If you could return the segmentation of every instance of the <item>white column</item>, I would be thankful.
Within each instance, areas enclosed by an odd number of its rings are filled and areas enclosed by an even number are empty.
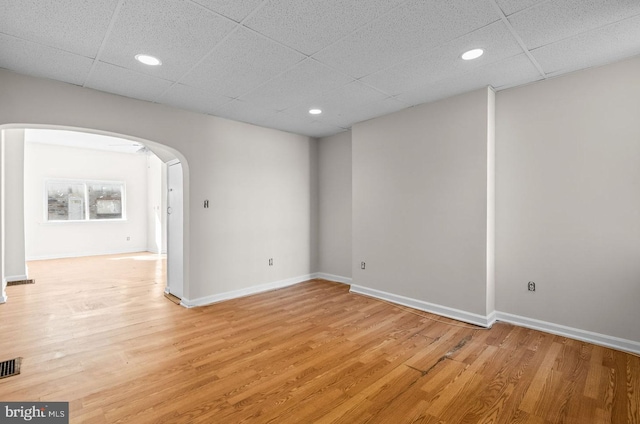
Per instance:
[[[10,129],[4,131],[3,176],[4,186],[3,190],[4,200],[4,225],[3,233],[5,242],[4,247],[4,276],[7,281],[16,281],[28,279],[25,258],[24,185],[24,145],[25,129]]]
[[[5,303],[7,299],[6,292],[6,280],[4,277],[4,260],[5,232],[4,209],[4,187],[5,183],[4,170],[4,130],[0,130],[0,278],[1,282],[0,299],[0,303]]]

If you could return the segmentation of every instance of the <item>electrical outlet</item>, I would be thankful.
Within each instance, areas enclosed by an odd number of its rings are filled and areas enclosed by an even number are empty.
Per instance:
[[[365,262],[361,262],[361,269],[363,269],[363,271],[366,267],[366,266]]]
[[[270,258],[268,262],[269,266],[273,266],[273,258]]]
[[[529,281],[528,284],[528,291],[533,291],[531,292],[535,291],[535,282],[531,281]]]
[[[126,239],[128,241],[130,241],[130,237],[128,235]]]

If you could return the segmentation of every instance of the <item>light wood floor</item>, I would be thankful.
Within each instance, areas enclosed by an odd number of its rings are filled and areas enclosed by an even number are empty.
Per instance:
[[[640,423],[640,357],[581,342],[500,323],[488,330],[450,326],[453,321],[426,314],[421,316],[372,299],[348,293],[348,286],[317,280],[280,290],[200,308],[184,309],[163,297],[164,263],[154,255],[142,254],[30,262],[30,275],[37,283],[7,288],[9,302],[0,306],[0,360],[23,356],[22,374],[0,380],[0,401],[70,401],[71,423],[434,423],[577,423]]]

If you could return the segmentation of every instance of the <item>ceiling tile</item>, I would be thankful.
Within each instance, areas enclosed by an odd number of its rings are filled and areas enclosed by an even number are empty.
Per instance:
[[[219,107],[233,99],[197,88],[192,87],[181,84],[174,84],[158,101],[161,103],[192,111],[208,114],[212,114]]]
[[[358,81],[354,81],[350,83],[322,94],[316,98],[311,98],[307,104],[295,106],[283,111],[288,115],[298,117],[302,119],[313,119],[322,121],[341,122],[348,122],[350,118],[346,118],[347,112],[357,109],[367,104],[381,101],[388,96]],[[313,117],[307,112],[312,107],[321,109],[324,112],[319,116]]]
[[[109,64],[99,62],[96,66],[85,86],[91,88],[128,97],[151,101],[156,99],[171,86],[171,82],[139,73]]]
[[[346,84],[352,79],[325,66],[311,59],[307,59],[275,78],[242,97],[241,100],[260,106],[282,110],[307,102],[312,98],[317,98],[325,92]]]
[[[53,79],[78,85],[83,85],[94,61],[88,58],[9,36],[0,33],[0,68],[5,68],[20,73],[33,76]]]
[[[321,1],[313,0],[271,0],[253,16],[248,19],[245,25],[258,31],[277,41],[290,46],[308,55],[312,54],[353,31],[364,24],[378,17],[405,0],[371,0],[363,1],[325,0]]]
[[[182,83],[196,87],[205,88],[229,97],[239,97],[279,74],[304,59],[304,55],[270,40],[246,28],[239,28],[214,49],[208,57],[181,80]]]
[[[636,0],[567,0],[563,1],[547,1],[508,18],[514,28],[529,49],[537,48],[623,19],[640,14],[640,1]]]
[[[411,106],[406,103],[400,101],[392,97],[387,97],[385,99],[365,104],[357,108],[351,109],[344,112],[333,123],[342,127],[349,128],[354,124],[360,122],[395,112]]]
[[[439,1],[410,0],[390,13],[342,39],[333,45],[315,55],[314,58],[328,65],[342,70],[357,79],[407,59],[427,52],[437,46],[480,28],[501,18],[496,11],[487,0],[461,0]]]
[[[9,1],[5,0],[1,2],[0,25],[0,32],[52,47],[88,57],[95,57],[103,40],[118,0],[58,0],[54,1],[32,0],[21,0]]]
[[[525,9],[547,0],[495,0],[496,2],[504,13],[507,16]]]
[[[618,22],[614,24],[548,45],[532,51],[533,55],[548,75],[552,75],[612,62],[627,57],[640,54],[640,14],[638,16]]]
[[[240,1],[236,0],[192,0],[195,2],[209,9],[236,21],[239,22],[247,16],[259,5],[264,1],[262,0],[244,0]]]
[[[498,21],[450,42],[444,44],[424,54],[411,58],[392,67],[370,75],[361,80],[391,95],[395,95],[424,86],[432,82],[468,72],[474,68],[483,66],[496,61],[510,57],[522,52],[521,48],[502,21]],[[460,58],[461,53],[474,48],[482,48],[486,51],[480,58],[470,61],[465,61]]]
[[[125,2],[120,12],[101,56],[101,61],[113,64],[169,80],[175,81],[189,70],[233,29],[236,25],[227,19],[205,11],[200,7],[184,0],[133,0]],[[140,53],[152,55],[162,60],[162,66],[150,67],[139,63],[133,58]]]
[[[310,118],[302,119],[298,117],[294,117],[282,112],[269,117],[268,125],[269,127],[285,131],[317,138],[323,137],[344,131],[346,129],[335,125]]]
[[[260,124],[268,124],[268,118],[277,113],[276,109],[259,107],[249,103],[238,100],[233,100],[217,108],[214,113],[216,116],[220,116],[229,119],[245,122]]]
[[[532,82],[543,78],[539,72],[526,55],[523,53],[473,70],[465,74],[445,79],[399,95],[398,99],[409,104],[414,105],[434,101],[484,87],[491,86],[498,90],[521,84]]]

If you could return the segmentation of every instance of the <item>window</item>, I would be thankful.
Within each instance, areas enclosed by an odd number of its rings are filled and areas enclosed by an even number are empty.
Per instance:
[[[124,212],[125,184],[120,182],[69,180],[48,180],[46,184],[47,208],[47,221],[79,221],[125,219]]]

